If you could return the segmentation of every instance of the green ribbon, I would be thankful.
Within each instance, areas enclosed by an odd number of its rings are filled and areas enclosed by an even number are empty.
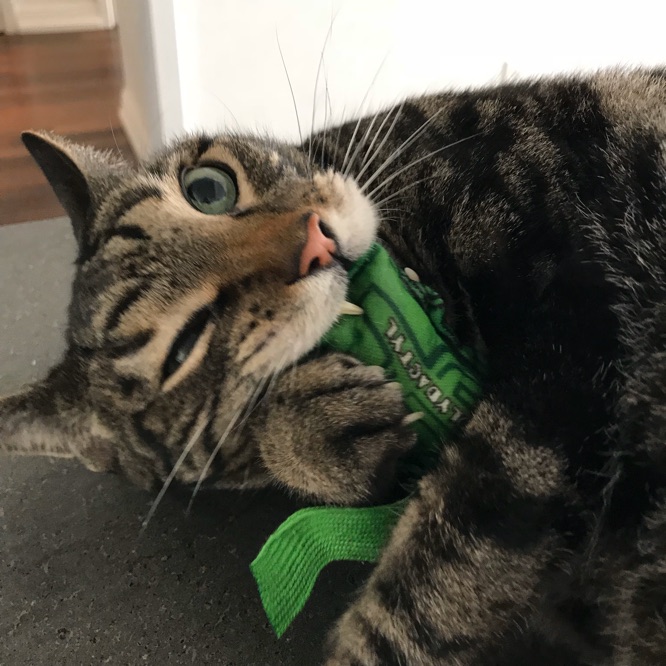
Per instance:
[[[444,321],[444,303],[438,294],[423,284],[411,280],[400,270],[381,246],[376,244],[349,271],[348,300],[363,308],[363,315],[343,316],[323,338],[322,349],[348,353],[367,365],[379,365],[402,386],[405,404],[410,411],[423,413],[423,418],[411,425],[418,435],[417,444],[400,466],[400,481],[406,493],[413,489],[417,480],[436,464],[443,442],[450,438],[471,412],[482,393],[478,378],[484,363],[472,348],[460,346]],[[405,498],[393,504],[362,508],[340,507],[313,507],[298,511],[284,521],[269,539],[251,565],[265,612],[279,638],[304,606],[322,569],[335,559],[376,562],[409,498]]]
[[[329,563],[339,560],[368,561],[373,562],[377,560],[407,502],[407,498],[389,505],[352,509],[344,507],[315,507],[299,510],[281,524],[269,538],[251,566],[265,611],[277,636],[281,636],[302,609],[310,595],[320,572]]]

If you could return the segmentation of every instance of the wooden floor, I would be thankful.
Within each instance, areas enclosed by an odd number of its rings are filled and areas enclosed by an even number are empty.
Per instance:
[[[19,136],[23,129],[47,129],[66,135],[74,140],[102,148],[117,150],[129,157],[131,150],[119,123],[118,112],[122,75],[117,31],[97,31],[92,32],[50,35],[13,36],[0,35],[0,225],[59,216],[63,211],[41,173],[25,150]]]

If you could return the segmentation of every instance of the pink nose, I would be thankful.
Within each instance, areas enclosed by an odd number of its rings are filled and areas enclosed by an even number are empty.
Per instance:
[[[299,267],[299,273],[300,277],[306,277],[317,269],[323,267],[329,266],[333,261],[336,250],[336,244],[332,239],[324,235],[320,225],[321,221],[320,216],[313,212],[309,217],[307,221],[307,240],[301,255]]]

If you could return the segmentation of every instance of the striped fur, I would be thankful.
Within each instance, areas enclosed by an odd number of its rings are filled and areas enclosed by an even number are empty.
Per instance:
[[[486,347],[490,365],[486,395],[458,440],[446,444],[439,467],[423,479],[372,576],[330,636],[327,666],[514,664],[660,664],[666,662],[666,515],[663,498],[666,464],[666,71],[651,70],[554,79],[410,99],[390,110],[314,135],[301,147],[284,146],[269,139],[232,136],[186,138],[136,170],[46,134],[25,138],[72,218],[80,252],[70,314],[67,356],[44,382],[0,403],[0,442],[9,451],[76,456],[93,469],[118,471],[146,487],[160,486],[173,470],[176,481],[243,487],[277,482],[318,500],[357,505],[391,493],[395,461],[411,444],[398,389],[379,371],[338,355],[319,357],[310,352],[343,301],[346,275],[340,266],[294,284],[295,268],[304,240],[304,215],[316,210],[335,235],[344,256],[353,260],[379,235],[399,263],[412,268],[444,297],[450,322],[461,341]],[[204,216],[187,204],[178,185],[182,167],[214,160],[228,164],[238,181],[239,203],[232,215]],[[187,361],[165,381],[161,370],[174,338],[203,306],[213,314]]]

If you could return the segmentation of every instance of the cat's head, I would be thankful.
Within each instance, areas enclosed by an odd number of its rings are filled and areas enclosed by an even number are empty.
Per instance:
[[[360,257],[375,239],[378,215],[353,180],[308,162],[307,154],[299,149],[251,137],[193,137],[177,143],[159,157],[136,168],[46,133],[25,133],[23,141],[44,172],[71,219],[79,249],[69,315],[66,355],[44,381],[0,401],[0,451],[76,457],[93,470],[121,472],[145,488],[165,479],[188,443],[192,448],[175,476],[182,483],[196,482],[217,442],[223,442],[210,473],[224,483],[264,482],[258,451],[242,448],[230,433],[271,376],[309,353],[332,324],[344,301],[346,286],[345,262]]]

